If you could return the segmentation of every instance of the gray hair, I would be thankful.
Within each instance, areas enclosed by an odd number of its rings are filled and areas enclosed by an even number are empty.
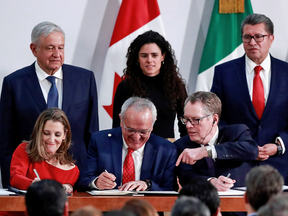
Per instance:
[[[121,119],[124,119],[126,114],[126,112],[128,109],[128,108],[132,107],[137,111],[144,111],[147,109],[151,110],[153,126],[155,122],[157,117],[157,111],[155,106],[149,99],[137,97],[131,97],[125,101],[121,108],[121,111],[120,116],[121,114]]]
[[[261,207],[258,211],[258,216],[287,216],[288,214],[288,195],[286,194],[280,194],[271,198],[268,203],[264,206]]]
[[[41,36],[46,37],[51,33],[54,32],[59,32],[63,34],[64,40],[65,38],[65,34],[61,27],[51,22],[45,21],[36,25],[33,29],[31,35],[31,42],[36,45],[38,45],[39,41],[41,37]]]
[[[284,179],[282,175],[280,174],[278,170],[269,165],[261,165],[263,166],[258,166],[251,169],[246,176],[246,193],[247,199],[249,203],[256,211],[262,206],[266,204],[270,198],[282,192],[282,188],[284,183]]]
[[[250,15],[249,15],[242,21],[241,26],[241,35],[243,35],[243,31],[244,27],[246,24],[253,25],[264,23],[265,25],[265,31],[269,33],[267,34],[273,35],[274,33],[274,27],[273,23],[269,18],[262,14],[252,14]]]
[[[203,105],[203,110],[205,115],[213,114],[217,114],[219,117],[220,119],[221,115],[221,111],[222,107],[221,101],[218,96],[214,93],[212,92],[198,91],[189,96],[188,97],[185,101],[184,106],[184,110],[189,101],[192,105],[193,104],[197,102],[201,102]]]
[[[198,198],[194,197],[182,196],[176,200],[175,204],[172,209],[171,216],[209,216],[211,215],[209,210],[207,206],[201,201]]]

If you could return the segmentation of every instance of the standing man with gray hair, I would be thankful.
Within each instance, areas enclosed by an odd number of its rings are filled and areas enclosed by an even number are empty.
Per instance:
[[[254,161],[258,155],[258,150],[257,145],[253,140],[250,134],[250,131],[246,125],[241,124],[224,127],[218,127],[219,120],[221,113],[221,102],[217,95],[211,92],[196,92],[188,97],[185,102],[184,111],[184,115],[181,119],[187,130],[188,135],[183,137],[175,142],[178,148],[181,153],[175,166],[179,166],[178,176],[181,185],[184,186],[193,178],[199,177],[206,181],[207,179],[219,191],[225,191],[234,186],[245,186],[245,174],[254,166]],[[229,177],[231,173],[231,179]]]
[[[225,63],[215,67],[215,72],[211,91],[217,94],[221,100],[223,105],[222,115],[220,125],[245,124],[249,127],[253,138],[258,145],[259,150],[259,154],[257,158],[259,165],[263,165],[268,164],[278,169],[283,176],[286,184],[288,184],[288,170],[286,167],[288,159],[288,154],[285,152],[288,145],[288,84],[288,63],[275,58],[269,54],[269,50],[274,40],[274,29],[272,21],[264,15],[260,14],[251,14],[246,17],[242,23],[241,28],[243,46],[246,53],[242,57]]]
[[[4,78],[3,83],[0,102],[0,133],[1,171],[3,188],[9,186],[10,170],[10,164],[12,155],[17,146],[24,140],[29,140],[36,120],[40,113],[47,108],[52,107],[58,107],[66,113],[70,123],[73,136],[72,139],[72,153],[77,165],[80,166],[82,161],[87,157],[87,147],[92,133],[99,130],[98,123],[98,112],[97,91],[94,73],[85,69],[69,65],[64,64],[65,33],[60,26],[50,22],[41,22],[35,26],[32,31],[30,48],[36,60],[33,64],[24,68],[18,70]]]
[[[120,119],[120,127],[113,129],[100,131],[93,134],[89,145],[88,156],[85,166],[80,172],[80,177],[78,182],[81,189],[85,190],[90,189],[111,189],[116,187],[123,191],[130,190],[144,191],[145,190],[160,191],[164,190],[169,191],[176,190],[176,185],[175,164],[177,159],[178,153],[176,146],[172,143],[158,136],[151,134],[157,115],[156,108],[152,102],[147,99],[136,97],[131,97],[125,101],[121,108]]]

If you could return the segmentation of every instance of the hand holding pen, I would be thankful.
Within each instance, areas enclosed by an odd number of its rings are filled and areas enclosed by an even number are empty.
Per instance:
[[[226,191],[233,187],[235,182],[236,182],[236,181],[230,178],[228,178],[232,175],[229,173],[226,177],[222,175],[217,178],[212,178],[210,181],[213,185],[218,191]]]
[[[97,188],[102,190],[105,189],[112,189],[116,187],[117,186],[116,181],[115,183],[116,177],[111,173],[109,173],[105,168],[105,171],[101,173],[98,177],[95,182],[94,182]]]
[[[36,176],[37,177],[33,179],[35,180],[31,181],[33,182],[31,183],[36,182],[41,180],[39,175],[36,169],[33,169],[34,172]]]

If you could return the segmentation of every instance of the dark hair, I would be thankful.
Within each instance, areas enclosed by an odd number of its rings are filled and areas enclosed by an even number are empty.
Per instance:
[[[132,199],[128,201],[127,201],[123,207],[122,206],[122,210],[134,212],[137,216],[154,216],[158,215],[156,210],[155,209],[150,203],[145,200],[139,199]]]
[[[256,215],[261,216],[287,216],[288,214],[288,195],[286,194],[278,194],[270,199],[268,203],[260,208],[259,209],[257,212],[258,214]]]
[[[254,25],[264,23],[265,25],[265,30],[268,34],[273,35],[274,33],[274,27],[273,23],[269,18],[262,14],[250,14],[242,21],[241,26],[241,35],[243,35],[243,31],[244,27],[246,24],[250,25]]]
[[[71,155],[68,151],[71,145],[72,136],[71,133],[71,128],[67,117],[63,111],[59,108],[53,107],[54,108],[49,108],[43,111],[38,117],[35,124],[31,137],[31,141],[23,141],[28,143],[26,150],[28,154],[30,159],[33,163],[47,159],[46,157],[48,156],[43,145],[42,140],[42,135],[44,128],[45,124],[48,120],[52,120],[54,122],[60,122],[64,128],[64,132],[66,132],[66,136],[61,145],[55,154],[55,156],[59,161],[60,164],[69,164],[74,162]]]
[[[212,114],[216,114],[219,116],[219,120],[221,116],[221,112],[222,106],[221,101],[218,96],[214,93],[212,92],[198,91],[191,95],[185,100],[185,104],[184,109],[187,104],[189,101],[192,105],[193,104],[197,102],[201,102],[203,105],[203,110],[206,115]]]
[[[163,91],[166,97],[170,103],[174,111],[177,106],[177,101],[180,101],[183,107],[187,95],[185,87],[185,82],[182,78],[179,72],[179,68],[177,66],[177,61],[175,57],[174,51],[168,41],[167,41],[157,32],[150,30],[138,36],[130,45],[128,49],[126,57],[127,57],[126,68],[124,69],[122,79],[127,81],[136,96],[143,97],[147,97],[147,95],[141,77],[143,73],[138,63],[139,51],[143,45],[147,44],[156,43],[160,50],[162,54],[165,54],[165,58],[162,65],[161,64],[160,73],[163,78]]]
[[[209,208],[211,215],[216,214],[217,210],[220,205],[220,199],[216,188],[208,181],[204,180],[201,178],[195,178],[188,182],[189,183],[182,187],[182,188],[179,193],[179,197],[184,196],[191,196],[196,197],[204,203],[205,203],[208,208]]]
[[[176,200],[171,212],[171,216],[210,216],[210,212],[207,206],[201,201],[198,198],[194,197],[182,196]]]
[[[63,188],[62,184],[54,180],[50,180],[46,179],[47,180],[42,180],[38,182],[32,183],[28,188],[27,193],[25,197],[25,202],[27,210],[29,216],[62,216],[64,213],[65,202],[67,201],[66,193]]]
[[[263,166],[258,166],[251,169],[246,176],[246,194],[247,200],[252,207],[257,211],[260,207],[266,204],[270,198],[282,192],[282,188],[284,183],[284,179],[282,175],[280,174],[278,170],[269,165],[261,165]]]

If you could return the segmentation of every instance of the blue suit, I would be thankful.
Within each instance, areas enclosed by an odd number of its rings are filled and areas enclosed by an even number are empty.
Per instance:
[[[245,68],[245,55],[242,57],[215,67],[215,72],[211,91],[217,94],[217,96],[222,100],[222,114],[220,124],[235,124],[242,123],[247,125],[250,129],[253,138],[260,147],[268,143],[274,143],[277,136],[280,136],[284,142],[287,152],[288,149],[288,69],[288,63],[276,59],[271,56],[271,79],[269,95],[261,120],[258,119],[251,100],[247,84]],[[271,157],[267,160],[259,163],[262,164],[269,164],[278,169],[285,179],[285,184],[288,184],[288,170],[286,166],[288,161],[288,155],[286,151],[284,155],[277,157]]]
[[[246,175],[252,167],[256,166],[255,160],[258,155],[258,147],[252,138],[250,131],[246,125],[240,124],[238,125],[232,125],[224,127],[219,127],[219,133],[217,143],[215,147],[217,154],[217,159],[213,162],[213,166],[209,167],[207,160],[204,158],[198,161],[193,165],[182,163],[179,166],[177,171],[180,183],[183,186],[189,182],[191,178],[198,177],[203,178],[206,180],[211,177],[217,177],[217,178],[221,175],[227,176],[228,173],[231,173],[231,178],[236,180],[235,186],[245,186],[245,177]],[[191,141],[188,135],[180,139],[175,142],[180,152],[181,152],[186,148],[196,148],[200,147],[200,144]]]
[[[97,177],[106,170],[115,175],[116,179],[117,187],[121,185],[122,177],[122,150],[123,144],[121,127],[119,127],[114,129],[101,131],[97,132],[92,135],[88,150],[88,157],[84,167],[80,171],[80,177],[78,182],[78,186],[83,189],[87,190],[89,183],[93,181]],[[176,184],[175,165],[178,155],[177,147],[172,143],[158,136],[151,134],[145,145],[140,177],[140,180],[150,179],[152,182],[152,186],[150,190],[155,191],[163,191],[161,190],[171,191],[176,189]]]
[[[47,108],[46,104],[35,70],[35,63],[31,65],[21,69],[5,77],[3,83],[0,104],[0,141],[1,161],[2,183],[5,188],[9,184],[10,172],[10,163],[12,154],[18,145],[24,140],[29,140],[37,118],[41,112]],[[99,130],[98,121],[98,111],[97,94],[95,78],[93,72],[85,69],[64,64],[62,67],[63,71],[63,101],[62,108],[69,120],[72,131],[72,150],[73,156],[77,161],[77,165],[84,161],[87,155],[86,147],[88,146],[91,134]]]

